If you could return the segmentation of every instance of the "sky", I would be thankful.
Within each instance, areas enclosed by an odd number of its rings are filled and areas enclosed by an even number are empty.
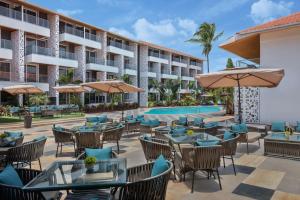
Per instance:
[[[210,67],[211,71],[221,70],[226,66],[226,62],[229,57],[236,61],[242,59],[218,47],[222,43],[237,32],[252,26],[259,24],[296,12],[300,11],[300,0],[28,0],[28,1],[69,16],[90,24],[124,35],[133,39],[142,40],[161,45],[191,54],[198,57],[203,58],[201,45],[186,42],[203,22],[215,23],[217,28],[217,32],[225,31],[220,39],[214,43],[210,56]]]

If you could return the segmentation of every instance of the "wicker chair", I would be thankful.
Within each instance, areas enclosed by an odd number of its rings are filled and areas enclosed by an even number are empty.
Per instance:
[[[100,138],[101,136],[101,132],[77,132],[75,133],[76,149],[76,155],[78,155],[86,148],[102,148],[102,143]]]
[[[119,142],[121,139],[124,129],[124,127],[122,127],[120,128],[110,129],[103,132],[102,141],[102,145],[103,147],[103,142],[116,142],[117,146],[117,151],[119,155]]]
[[[127,132],[128,135],[130,132],[134,132],[138,131],[140,124],[140,122],[136,121],[134,122],[125,122],[125,128]]]
[[[1,199],[10,200],[15,200],[19,199],[26,200],[46,200],[46,199],[41,192],[38,192],[26,191],[21,188],[23,187],[5,185],[0,183],[0,193]],[[38,175],[42,172],[38,170],[19,168],[21,169],[16,169],[16,170],[22,181],[24,185],[28,183]],[[56,193],[58,194],[55,199],[60,199],[61,197],[61,193]]]
[[[15,146],[19,146],[22,145],[24,138],[23,134],[22,136],[17,138],[15,141]]]
[[[139,199],[148,200],[164,200],[166,195],[167,185],[170,177],[171,171],[173,167],[171,162],[167,162],[169,163],[169,169],[163,173],[159,175],[151,177],[151,173],[152,169],[154,163],[150,163],[130,168],[127,171],[127,179],[128,183],[123,187],[121,189],[119,195],[119,200],[141,200]]]
[[[159,157],[161,155],[162,155],[167,159],[173,163],[173,167],[174,177],[176,177],[175,172],[175,157],[174,153],[172,146],[169,145],[168,141],[163,140],[155,138],[152,137],[148,139],[143,139],[145,138],[141,137],[139,139],[141,143],[145,157],[147,161],[147,163],[153,161]]]
[[[155,130],[154,133],[155,138],[167,141],[169,141],[169,139],[164,135],[167,134],[169,133],[169,131],[161,131]]]
[[[139,127],[140,133],[148,133],[152,135],[153,131],[153,127],[154,128],[156,127],[141,124],[140,125]],[[167,126],[167,122],[161,121],[160,122],[159,126]]]
[[[42,170],[41,162],[40,161],[40,157],[42,157],[44,149],[44,148],[47,138],[41,140],[28,142],[23,144],[19,146],[13,147],[8,150],[5,160],[6,164],[11,163],[9,164],[13,164],[15,161],[17,164],[17,168],[19,164],[20,163],[28,163],[31,170],[31,163],[34,161],[38,161],[39,163],[40,170]]]
[[[236,176],[236,171],[233,157],[236,153],[237,145],[237,141],[239,140],[239,136],[241,135],[237,135],[237,136],[231,139],[227,140],[223,140],[221,143],[223,149],[221,154],[223,158],[223,165],[225,169],[225,159],[231,159],[233,167],[234,173]],[[219,136],[222,140],[224,135],[219,135],[218,138]]]
[[[199,170],[204,170],[208,172],[208,178],[212,175],[214,175],[214,170],[217,174],[220,188],[222,191],[222,187],[221,183],[218,169],[220,166],[220,158],[222,151],[222,146],[218,145],[217,146],[205,147],[190,147],[182,148],[182,161],[183,161],[186,168],[190,168],[193,173],[192,181],[192,185],[191,192],[193,192],[194,188],[194,184],[195,172]]]
[[[179,124],[179,120],[174,120],[170,123],[173,124],[181,126],[188,126],[189,125],[189,121],[187,121],[186,125],[183,125]]]
[[[72,131],[65,129],[61,130],[55,129],[55,124],[52,129],[55,141],[56,144],[57,142],[56,157],[58,156],[58,150],[60,145],[60,153],[62,153],[62,146],[65,144],[69,144],[69,143],[73,144],[74,148],[74,155],[75,153],[75,142]]]

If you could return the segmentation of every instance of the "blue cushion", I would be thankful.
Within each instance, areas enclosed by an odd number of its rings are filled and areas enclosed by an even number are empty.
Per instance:
[[[87,122],[98,122],[98,117],[86,117]]]
[[[145,120],[141,122],[141,125],[148,126],[150,126],[151,122],[150,120]]]
[[[21,179],[20,178],[18,174],[14,168],[10,165],[8,165],[0,174],[0,183],[8,185],[13,186],[23,187],[24,186]]]
[[[214,146],[219,144],[219,141],[217,140],[204,140],[206,141],[202,140],[197,140],[196,143],[197,146],[205,147]]]
[[[107,160],[112,158],[112,147],[105,147],[107,148],[99,149],[95,149],[85,148],[86,156],[91,156],[96,157],[96,159],[97,161],[102,160]]]
[[[98,122],[101,123],[106,123],[108,119],[107,116],[108,115],[100,115],[102,116],[98,116]]]
[[[151,176],[156,176],[166,171],[167,169],[168,171],[169,166],[167,161],[165,159],[163,155],[161,155],[156,159],[151,172]]]
[[[241,123],[243,124],[236,124],[231,126],[231,130],[236,133],[247,133],[248,131],[248,129],[245,123]]]
[[[234,138],[234,134],[232,132],[226,131],[224,133],[224,137],[223,138],[224,140],[228,140]]]
[[[15,142],[17,138],[18,137],[10,137],[8,136],[4,138],[3,137],[0,147],[14,147],[16,143]]]
[[[20,131],[4,131],[5,134],[10,137],[20,137],[24,134]]]
[[[134,119],[133,115],[128,115],[125,117],[125,121],[132,120]]]
[[[144,121],[144,115],[137,115],[136,120],[136,121],[140,122]]]
[[[150,120],[150,126],[152,127],[156,127],[160,125],[160,121],[157,119],[153,119],[155,120]]]
[[[300,121],[297,121],[297,123],[296,130],[294,131],[299,132],[300,132]]]
[[[194,119],[193,124],[195,126],[202,126],[203,124],[203,118],[198,117]]]
[[[206,123],[204,124],[204,128],[210,128],[218,126],[218,123],[216,122],[208,122],[210,123]]]
[[[35,142],[40,141],[48,138],[45,136],[39,136],[37,137],[31,141]]]
[[[186,126],[188,121],[187,122],[187,117],[179,117],[178,124],[179,125],[181,125]]]
[[[128,122],[126,123],[134,123],[138,121],[135,119],[131,119],[126,121]]]
[[[63,127],[59,126],[54,126],[54,129],[58,131],[63,131],[65,129]]]
[[[278,132],[284,132],[285,130],[285,122],[279,121],[277,122],[272,122],[271,129],[271,131]]]
[[[148,141],[151,140],[151,136],[149,136],[145,134],[145,135],[142,136],[143,139]]]

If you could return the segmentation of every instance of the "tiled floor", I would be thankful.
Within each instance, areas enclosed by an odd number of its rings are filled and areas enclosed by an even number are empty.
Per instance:
[[[295,161],[277,158],[267,157],[263,156],[263,144],[259,149],[257,143],[248,145],[251,153],[247,155],[245,145],[239,145],[237,154],[235,160],[237,171],[236,177],[233,171],[231,162],[228,160],[225,168],[220,167],[220,172],[223,190],[219,190],[219,186],[217,181],[213,179],[208,180],[200,171],[196,175],[194,193],[190,193],[191,183],[191,176],[187,174],[185,182],[170,180],[167,192],[167,200],[197,199],[221,199],[223,200],[252,199],[292,200],[300,199],[300,161]],[[64,160],[70,160],[74,159],[74,151],[71,145],[63,147],[63,154],[56,158],[55,156],[56,146],[51,130],[52,124],[46,126],[36,127],[29,129],[23,129],[25,136],[25,141],[28,141],[40,135],[45,135],[48,137],[44,153],[44,155],[41,160],[43,168],[47,167],[50,163],[57,159]],[[127,157],[128,167],[146,163],[141,146],[136,136],[129,137],[125,135],[120,142],[121,148],[120,157]],[[79,123],[69,123],[62,126],[71,127]],[[34,163],[33,167],[38,168],[37,163]]]

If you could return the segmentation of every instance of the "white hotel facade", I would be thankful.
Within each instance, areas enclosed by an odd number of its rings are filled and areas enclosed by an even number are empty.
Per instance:
[[[126,96],[126,100],[132,102],[139,102],[140,106],[147,106],[149,92],[156,92],[149,87],[149,79],[155,79],[162,83],[168,79],[179,79],[183,82],[181,90],[184,93],[189,92],[188,85],[189,81],[195,81],[194,75],[202,72],[203,60],[184,53],[142,41],[137,41],[73,19],[55,12],[32,4],[25,1],[4,0],[0,0],[0,36],[1,40],[0,53],[0,89],[6,86],[27,83],[37,86],[47,92],[52,102],[58,104],[63,104],[64,96],[56,92],[53,87],[58,85],[59,77],[65,75],[69,69],[74,71],[74,80],[79,80],[82,82],[87,82],[111,79],[119,79],[125,74],[129,75],[132,83],[137,86],[145,89],[145,92],[139,94],[131,94]],[[95,104],[108,102],[109,100],[105,94],[91,92],[82,95],[82,101],[86,104]],[[6,93],[2,92],[2,102],[10,101],[13,98]],[[19,101],[22,102],[22,97],[19,97]]]

